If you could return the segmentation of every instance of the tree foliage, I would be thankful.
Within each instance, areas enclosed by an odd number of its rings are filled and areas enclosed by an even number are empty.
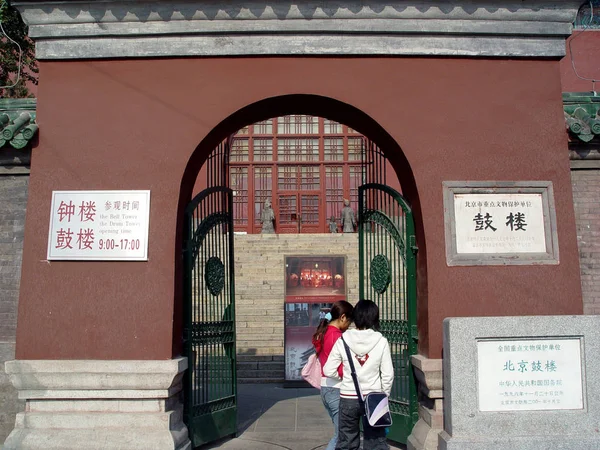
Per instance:
[[[13,7],[5,0],[0,0],[0,21],[5,32],[10,38],[18,43],[22,50],[21,59],[21,69],[20,78],[16,86],[12,88],[6,88],[0,89],[0,98],[22,98],[31,96],[27,86],[33,84],[37,84],[38,65],[35,56],[35,52],[34,43],[27,37],[28,29],[17,10]],[[20,51],[18,47],[0,32],[0,86],[7,86],[11,85],[16,81],[18,72]]]

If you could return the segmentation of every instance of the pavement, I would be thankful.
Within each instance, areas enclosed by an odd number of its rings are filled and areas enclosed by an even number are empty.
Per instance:
[[[238,384],[238,436],[200,447],[203,450],[213,449],[234,450],[324,450],[333,433],[333,425],[322,403],[318,390],[311,388],[285,388],[280,384]],[[390,449],[395,450],[406,449],[406,447],[390,442]]]

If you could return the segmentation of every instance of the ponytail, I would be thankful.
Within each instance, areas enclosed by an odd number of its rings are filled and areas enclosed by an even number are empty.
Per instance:
[[[323,338],[328,326],[330,321],[326,317],[320,321],[314,334],[312,338],[313,342],[318,342],[322,343]]]
[[[321,343],[321,344],[328,326],[331,321],[338,319],[344,314],[348,319],[352,318],[353,311],[353,307],[348,301],[342,300],[334,303],[329,313],[326,314],[325,318],[321,320],[313,336],[312,341]]]

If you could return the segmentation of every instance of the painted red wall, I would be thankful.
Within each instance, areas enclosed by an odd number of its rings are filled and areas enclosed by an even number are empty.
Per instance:
[[[588,92],[594,90],[593,81],[580,79],[577,75],[578,73],[580,77],[599,80],[596,83],[595,90],[600,92],[600,29],[591,29],[583,31],[581,30],[575,30],[567,42],[567,55],[562,60],[560,65],[561,69],[562,87],[563,92]],[[574,64],[576,71],[572,68]]]
[[[414,186],[402,179],[403,191],[415,207],[418,224],[420,293],[419,304],[420,352],[436,359],[441,356],[443,319],[450,316],[557,314],[578,314],[583,311],[567,146],[562,109],[559,63],[553,61],[396,58],[201,58],[115,61],[41,62],[38,111],[39,143],[33,154],[25,238],[17,336],[17,359],[166,359],[178,352],[180,311],[176,223],[182,178],[194,149],[218,124],[241,108],[263,99],[286,94],[314,94],[333,98],[358,108],[379,124],[401,146],[414,174]],[[560,266],[452,267],[446,266],[442,190],[443,180],[551,180],[554,184],[560,251]],[[149,262],[47,262],[46,257],[51,191],[80,189],[151,189]],[[388,155],[398,167],[401,155]],[[195,175],[188,189],[191,196]]]

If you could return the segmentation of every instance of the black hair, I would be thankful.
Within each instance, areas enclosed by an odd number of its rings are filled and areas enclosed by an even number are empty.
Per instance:
[[[344,314],[350,321],[352,319],[353,311],[353,306],[348,302],[344,300],[334,302],[330,311],[332,321],[338,319]],[[326,319],[322,319],[319,324],[313,336],[313,341],[322,341],[327,328],[330,322]]]
[[[372,329],[379,331],[380,327],[379,320],[379,308],[372,300],[362,299],[356,305],[353,312],[353,320],[357,329],[363,330],[364,329]]]

